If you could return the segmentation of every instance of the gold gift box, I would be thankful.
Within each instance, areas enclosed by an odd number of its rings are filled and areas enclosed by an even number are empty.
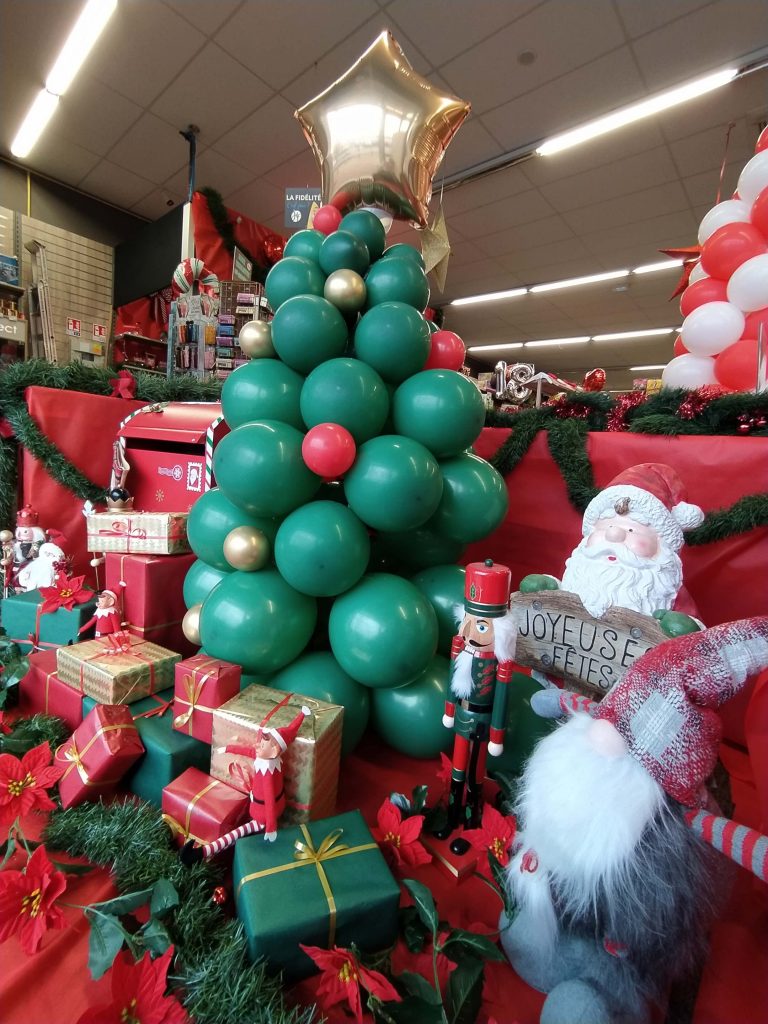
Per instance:
[[[109,637],[87,641],[75,645],[62,647],[57,650],[57,675],[61,681],[103,704],[129,704],[174,685],[175,665],[183,656],[158,645],[121,632],[119,644],[120,649],[116,649]]]
[[[252,771],[252,760],[244,756],[217,752],[219,748],[231,744],[254,745],[261,725],[280,728],[289,724],[304,705],[313,713],[304,720],[296,739],[282,756],[286,804],[286,810],[280,821],[287,824],[299,824],[333,815],[336,804],[344,707],[296,694],[290,694],[260,685],[251,685],[213,712],[211,776],[244,792],[249,792],[248,781]]]
[[[87,528],[87,547],[90,552],[116,552],[134,554],[177,554],[191,551],[187,536],[188,513],[134,512],[108,511],[89,514],[86,518]]]

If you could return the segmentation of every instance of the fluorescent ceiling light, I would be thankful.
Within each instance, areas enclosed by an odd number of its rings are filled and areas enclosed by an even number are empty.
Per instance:
[[[581,336],[579,337],[563,338],[532,341],[524,343],[524,347],[528,348],[533,347],[560,345],[584,344],[590,340],[590,336]]]
[[[651,364],[647,365],[632,366],[628,368],[631,371],[636,371],[653,370],[664,369],[667,364]]]
[[[732,81],[739,73],[737,68],[727,68],[618,110],[547,140],[534,151],[540,155],[550,155],[587,141],[707,93]]]
[[[117,0],[88,0],[62,48],[46,80],[46,90],[60,96],[64,94],[87,57],[117,7]]]
[[[481,352],[505,349],[513,349],[522,348],[524,343],[520,342],[515,343],[507,343],[482,346],[472,346],[467,349],[468,352]]]
[[[41,89],[28,111],[26,116],[11,145],[11,153],[18,158],[26,157],[37,141],[55,111],[59,101],[58,96],[52,94],[45,89]]]
[[[633,269],[632,274],[641,274],[652,273],[682,266],[684,260],[681,259],[677,260],[667,260],[644,265]]]
[[[552,282],[536,285],[530,288],[531,293],[537,293],[566,288],[574,287],[616,279],[628,276],[630,272],[627,268],[598,274]]]
[[[663,328],[640,330],[605,334],[592,336],[592,340],[599,341],[619,340],[666,335],[673,332],[673,328]]]
[[[448,304],[452,306],[458,306],[499,300],[517,297],[526,294],[528,290],[525,286],[518,288],[456,299]]]

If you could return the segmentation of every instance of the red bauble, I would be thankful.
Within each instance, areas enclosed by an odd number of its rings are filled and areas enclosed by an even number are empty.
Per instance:
[[[324,235],[328,235],[332,233],[338,228],[342,218],[341,212],[334,205],[326,205],[319,208],[316,212],[312,224],[312,228],[319,231]]]
[[[336,423],[322,423],[311,428],[305,436],[302,445],[302,456],[305,463],[311,471],[328,480],[335,479],[347,472],[355,460],[356,448],[354,438],[348,430]]]
[[[451,331],[443,330],[438,330],[431,335],[431,346],[429,356],[424,366],[424,370],[441,369],[458,371],[463,364],[466,351],[465,346],[460,337]]]
[[[768,307],[754,311],[745,315],[745,327],[741,338],[760,338],[760,326],[762,325],[764,337],[768,340]]]
[[[583,384],[584,391],[599,392],[604,388],[606,380],[606,372],[601,368],[595,368],[585,373]]]
[[[735,222],[723,226],[713,233],[702,246],[701,265],[710,277],[726,281],[741,264],[752,258],[768,251],[766,240],[757,228],[751,224],[742,222]]]
[[[750,213],[751,222],[761,233],[766,238],[768,238],[768,186],[759,193],[752,206]]]
[[[714,373],[719,383],[724,387],[733,391],[749,391],[755,389],[757,377],[758,341],[753,338],[745,338],[728,347],[716,357]]]
[[[689,354],[689,350],[685,346],[683,342],[682,337],[678,336],[674,343],[673,349],[673,353],[675,357],[680,356],[685,354]]]
[[[265,238],[264,247],[265,254],[270,263],[274,264],[282,258],[284,246],[284,239],[277,236]]]
[[[757,141],[755,149],[755,154],[768,149],[768,126],[763,129]]]
[[[212,901],[217,905],[221,906],[227,901],[227,893],[225,888],[221,886],[217,886],[213,891],[212,896]]]
[[[688,286],[681,296],[680,309],[682,316],[686,317],[692,310],[705,303],[712,301],[727,301],[727,282],[710,277],[698,281]]]

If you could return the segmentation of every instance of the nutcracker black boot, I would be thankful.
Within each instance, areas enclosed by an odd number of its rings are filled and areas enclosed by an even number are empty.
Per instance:
[[[464,785],[463,780],[452,779],[449,796],[448,814],[447,821],[444,827],[434,832],[433,835],[439,839],[447,839],[458,827],[460,823]]]
[[[481,743],[478,738],[473,737],[466,783],[466,801],[463,809],[462,820],[462,827],[471,829],[479,826],[479,809],[482,790],[482,779],[479,783],[476,778]],[[458,836],[450,845],[451,852],[459,856],[464,855],[469,849],[471,845],[467,840]]]

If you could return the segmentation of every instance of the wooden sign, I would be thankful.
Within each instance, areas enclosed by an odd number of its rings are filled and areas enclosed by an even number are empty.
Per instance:
[[[568,686],[593,698],[603,696],[620,680],[627,670],[640,656],[668,639],[654,618],[627,609],[611,608],[600,620],[590,616],[576,595],[566,591],[542,591],[534,593],[513,593],[510,603],[518,629],[515,660],[519,664],[562,679]]]

